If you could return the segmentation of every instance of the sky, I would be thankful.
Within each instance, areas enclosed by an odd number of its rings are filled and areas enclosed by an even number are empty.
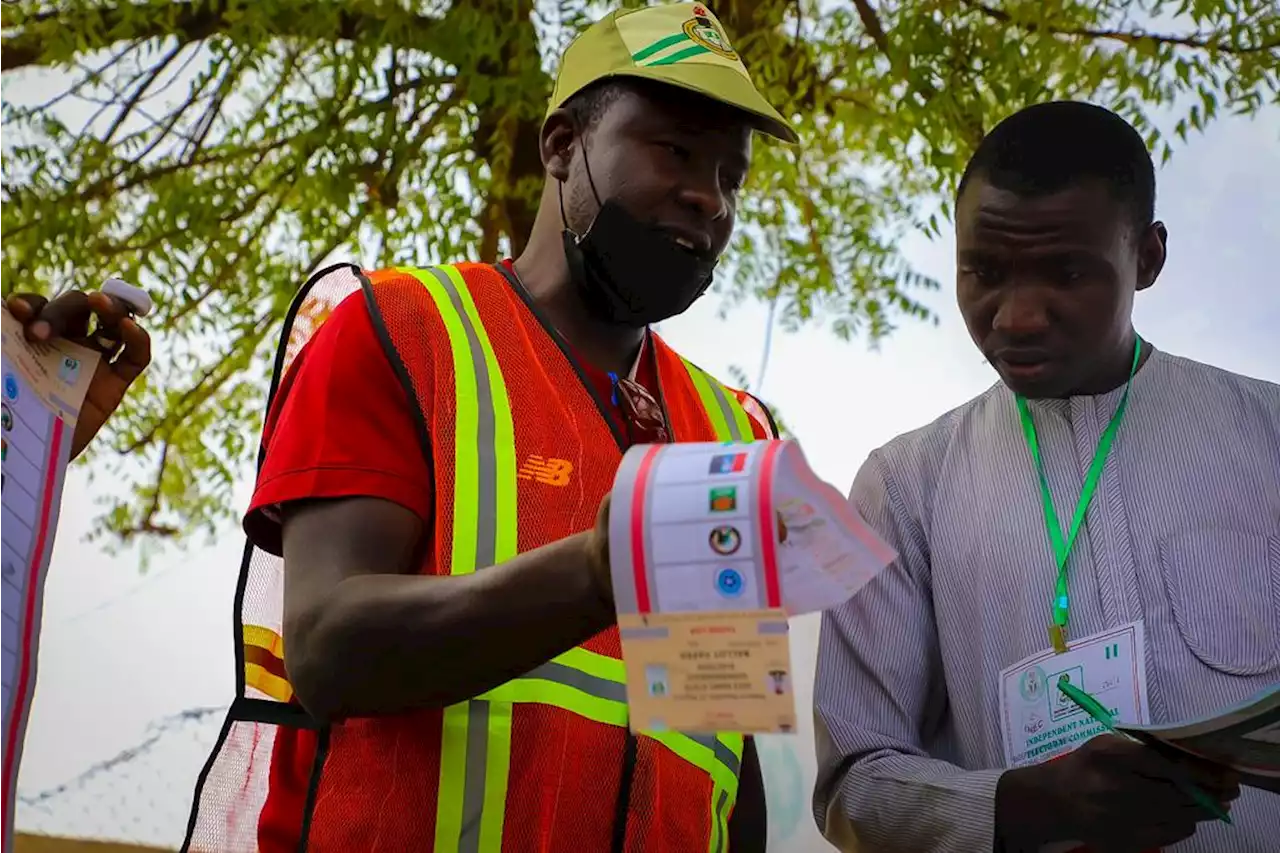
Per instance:
[[[194,781],[223,715],[233,691],[231,603],[244,537],[232,526],[212,546],[155,555],[142,576],[136,550],[110,558],[84,539],[95,513],[95,491],[82,468],[69,475],[46,594],[38,680],[21,772],[17,828],[48,833],[178,845]],[[1170,228],[1169,260],[1156,286],[1139,295],[1134,314],[1138,331],[1160,349],[1280,383],[1280,276],[1273,253],[1280,244],[1280,109],[1253,119],[1226,118],[1180,148],[1158,176],[1157,214]],[[941,240],[910,236],[903,249],[918,269],[944,283],[941,291],[926,296],[939,323],[906,322],[875,352],[858,340],[847,344],[820,330],[775,335],[767,375],[757,391],[784,415],[818,474],[844,492],[869,452],[900,433],[923,425],[989,387],[997,378],[969,340],[954,303],[954,245],[948,234]],[[816,616],[793,620],[792,649],[800,706],[800,733],[760,739],[770,811],[771,851],[786,853],[823,849],[808,810],[814,771],[810,703],[817,630]],[[715,298],[709,296],[681,317],[662,324],[662,335],[688,358],[724,378],[731,363],[756,371],[764,339],[767,313],[762,306],[744,306],[720,321]],[[248,503],[249,480],[236,491],[237,505]]]

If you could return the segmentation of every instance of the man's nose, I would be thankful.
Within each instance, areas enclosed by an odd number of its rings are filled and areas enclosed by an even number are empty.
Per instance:
[[[684,204],[696,210],[700,216],[708,220],[720,220],[729,214],[729,197],[722,185],[717,169],[699,170],[698,175],[689,175],[681,186],[680,197]]]
[[[1049,321],[1047,307],[1038,287],[1015,285],[1005,290],[993,321],[993,329],[1011,338],[1032,338],[1043,334],[1048,329]]]

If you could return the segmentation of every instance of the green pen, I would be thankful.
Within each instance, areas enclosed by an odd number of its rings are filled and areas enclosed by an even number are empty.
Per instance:
[[[1057,682],[1059,690],[1083,709],[1096,721],[1105,727],[1108,731],[1139,742],[1140,740],[1116,729],[1112,715],[1095,697],[1071,684],[1065,676]],[[1198,805],[1219,820],[1229,825],[1233,823],[1228,813],[1215,801],[1194,783],[1180,779],[1174,779],[1175,785]]]

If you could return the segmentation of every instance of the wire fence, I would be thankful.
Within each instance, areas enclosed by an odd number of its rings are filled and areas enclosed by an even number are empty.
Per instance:
[[[227,707],[193,708],[152,722],[140,742],[90,767],[65,782],[41,791],[18,790],[15,828],[19,833],[116,842],[176,851],[184,835],[197,774],[213,748]],[[768,799],[770,853],[806,853],[822,846],[809,813],[809,795],[813,782],[813,769],[803,756],[813,754],[810,740],[793,736],[765,736],[757,739]]]
[[[94,764],[67,781],[41,791],[18,790],[15,829],[20,833],[123,842],[177,850],[185,832],[196,776],[211,751],[227,709],[223,707],[191,708],[150,723],[142,741],[103,761]]]

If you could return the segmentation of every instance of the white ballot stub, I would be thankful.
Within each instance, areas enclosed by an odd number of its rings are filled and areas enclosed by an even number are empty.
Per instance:
[[[20,322],[6,310],[2,310],[3,359],[0,404],[3,432],[0,450],[0,497],[2,501],[3,635],[3,817],[4,851],[11,849],[15,789],[31,697],[34,687],[44,582],[56,529],[64,474],[69,459],[76,420],[100,356],[92,350],[61,340],[48,344],[32,344],[26,340]]]
[[[691,443],[635,446],[626,453],[615,480],[610,509],[610,561],[627,682],[632,729],[639,731],[724,732],[795,732],[796,713],[788,637],[788,616],[824,609],[846,601],[896,557],[894,553],[860,518],[839,492],[814,475],[795,441],[770,441],[751,443]]]

